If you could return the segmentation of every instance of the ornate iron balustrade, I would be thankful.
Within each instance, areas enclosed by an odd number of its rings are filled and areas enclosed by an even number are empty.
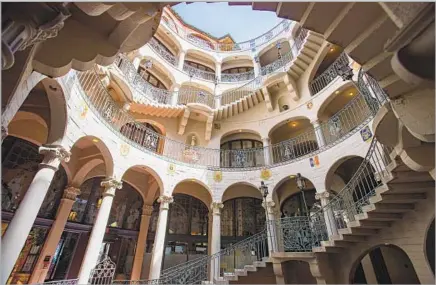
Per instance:
[[[175,56],[170,53],[163,47],[161,43],[157,41],[153,36],[148,43],[151,48],[157,53],[165,60],[172,65],[177,67],[178,60]]]
[[[164,89],[160,89],[153,86],[145,80],[142,76],[137,73],[137,70],[133,64],[128,58],[123,55],[119,55],[116,60],[114,64],[118,67],[125,78],[131,85],[133,88],[133,98],[135,102],[142,103],[154,102],[162,104],[168,104],[171,102],[172,94],[170,91]]]
[[[52,281],[41,283],[35,283],[38,285],[77,285],[78,283],[78,279],[67,279],[65,280],[58,280]]]
[[[198,103],[206,105],[210,107],[210,108],[214,108],[215,106],[215,96],[205,91],[195,90],[190,90],[183,89],[178,91],[178,104],[182,104],[185,105],[189,103]]]
[[[323,73],[314,79],[310,82],[309,87],[310,90],[312,95],[316,94],[322,90],[329,84],[338,76],[339,76],[339,72],[338,71],[343,67],[349,65],[350,62],[346,53],[342,53]]]
[[[242,73],[235,73],[231,74],[229,73],[222,73],[221,76],[221,82],[234,82],[247,81],[255,78],[254,70],[250,70],[250,71]]]
[[[110,128],[124,140],[143,150],[160,156],[165,159],[189,164],[193,167],[204,167],[230,169],[255,169],[265,166],[265,152],[272,153],[272,164],[267,166],[273,166],[292,162],[325,150],[345,139],[370,120],[382,102],[380,98],[385,98],[381,88],[371,91],[367,88],[368,84],[363,82],[364,74],[359,72],[359,84],[364,86],[359,88],[365,91],[362,95],[358,95],[328,121],[320,124],[319,129],[308,131],[290,140],[271,145],[269,149],[262,148],[254,149],[247,149],[236,151],[213,149],[189,145],[169,139],[152,131],[134,119],[127,111],[121,108],[114,102],[101,80],[97,70],[87,71],[88,72],[72,73],[62,79],[69,91],[73,85],[78,83],[82,87],[79,91],[88,103],[106,124]],[[318,146],[316,136],[321,129],[325,141],[324,145]],[[333,124],[335,132],[330,134],[322,130],[331,130]],[[129,123],[132,127],[121,128]],[[341,123],[338,131],[338,118]],[[197,98],[191,101],[199,101]]]
[[[203,70],[198,69],[189,65],[185,63],[183,66],[183,71],[187,72],[190,77],[194,77],[207,80],[210,81],[214,81],[216,77],[214,72],[210,72]]]
[[[275,72],[280,69],[285,69],[282,71],[286,71],[286,65],[290,63],[294,58],[292,52],[292,48],[291,50],[280,58],[273,62],[265,66],[261,67],[260,74],[263,75],[267,75],[272,73]]]
[[[167,23],[162,20],[161,24],[163,23],[173,32],[183,39],[187,41],[200,48],[207,50],[212,50],[218,52],[226,52],[241,51],[250,50],[269,42],[276,37],[282,33],[289,31],[292,21],[287,20],[283,20],[277,25],[270,30],[263,34],[253,39],[246,41],[238,43],[231,44],[221,43],[216,43],[208,42],[192,35],[190,31],[184,26],[177,26],[172,22]]]

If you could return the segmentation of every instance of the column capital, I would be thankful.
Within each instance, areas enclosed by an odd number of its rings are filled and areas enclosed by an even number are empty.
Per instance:
[[[122,181],[119,181],[112,177],[111,177],[103,180],[100,185],[105,188],[104,193],[103,191],[103,196],[114,196],[117,189],[121,189],[123,184],[122,185]]]
[[[172,196],[170,196],[162,195],[161,197],[160,195],[157,201],[162,205],[160,205],[160,209],[167,210],[169,209],[169,204],[173,203],[174,200]]]
[[[71,154],[71,153],[62,146],[60,145],[44,145],[39,147],[39,153],[43,155],[44,155],[43,161],[41,165],[52,168],[52,169],[57,170],[60,162],[63,161],[68,162],[70,158]]]
[[[320,123],[319,119],[314,119],[309,122],[313,125],[319,125]]]
[[[213,215],[220,215],[221,211],[221,210],[224,206],[225,205],[221,202],[212,202],[210,206]]]
[[[276,203],[274,201],[270,200],[262,202],[262,207],[266,210],[268,214],[275,214],[276,212],[276,207],[275,209]]]
[[[316,193],[315,195],[315,199],[318,200],[322,199],[326,199],[330,197],[330,192],[328,191],[322,191],[324,192]]]
[[[143,205],[142,211],[142,215],[149,216],[151,216],[153,211],[153,206],[151,205]]]
[[[264,137],[263,139],[262,137],[262,142],[268,142],[268,143],[272,140],[268,137]]]
[[[75,201],[77,196],[81,194],[80,188],[79,188],[72,186],[66,186],[68,187],[64,189],[62,200],[63,199]]]

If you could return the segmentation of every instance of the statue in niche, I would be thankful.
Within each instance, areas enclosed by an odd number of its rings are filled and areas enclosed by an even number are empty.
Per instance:
[[[134,229],[138,220],[139,216],[139,210],[136,208],[131,208],[129,211],[129,216],[127,218],[127,224],[126,228],[129,229]]]
[[[190,146],[187,147],[187,149],[185,149],[184,154],[185,159],[189,162],[193,162],[194,163],[198,161],[199,160],[198,153],[195,149],[196,144],[196,140],[197,140],[195,135],[192,135],[191,140]]]

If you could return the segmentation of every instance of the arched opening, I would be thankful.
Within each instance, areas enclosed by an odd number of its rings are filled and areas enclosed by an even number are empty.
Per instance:
[[[208,38],[200,34],[196,33],[189,33],[187,37],[189,40],[203,48],[211,50],[215,50],[214,45]]]
[[[310,266],[307,262],[301,261],[292,260],[288,261],[282,263],[282,268],[284,275],[285,284],[317,284],[317,280],[313,276],[310,270]]]
[[[273,43],[269,46],[259,53],[259,61],[261,68],[261,74],[264,75],[268,74],[274,71],[285,63],[289,62],[292,57],[291,47],[289,43],[286,39],[281,39]]]
[[[188,50],[186,54],[184,63],[183,67],[183,71],[187,72],[190,77],[194,77],[211,81],[215,81],[215,62],[214,58],[205,53],[201,52],[197,50]]]
[[[254,78],[254,71],[253,60],[250,58],[242,56],[231,56],[223,59],[221,66],[221,82],[235,82],[247,80],[250,80]]]
[[[247,131],[239,130],[241,131],[234,132],[224,135],[221,139],[220,147],[221,157],[221,168],[239,168],[259,166],[264,165],[263,143],[259,134]]]
[[[326,144],[330,144],[337,140],[342,138],[346,134],[351,132],[366,120],[370,116],[371,112],[363,96],[362,97],[355,86],[350,84],[343,87],[337,90],[323,102],[318,111],[317,116],[321,124],[321,128],[324,138]]]
[[[312,97],[319,92],[332,82],[339,74],[338,71],[344,66],[348,65],[349,61],[347,55],[343,51],[343,49],[339,46],[332,44],[325,52],[324,58],[319,62],[317,67],[312,70],[309,81],[309,87]]]
[[[435,271],[435,219],[433,219],[427,231],[425,243],[425,253],[427,260],[428,263],[434,275]]]
[[[143,79],[153,86],[159,89],[169,90],[175,81],[173,77],[170,77],[171,73],[162,65],[156,60],[152,58],[145,57],[141,60],[137,71]]]
[[[350,273],[350,283],[353,284],[421,284],[420,283],[413,265],[410,259],[402,249],[393,245],[380,245],[365,252],[356,262]]]
[[[288,161],[311,153],[318,149],[318,144],[314,129],[308,118],[292,118],[280,123],[271,129],[269,136],[271,140],[272,148],[272,155],[274,163],[278,163]]]
[[[169,32],[164,29],[159,28],[151,39],[149,43],[153,50],[162,56],[166,61],[175,66],[177,66],[178,59],[177,57],[181,50],[181,46],[177,39],[175,39],[173,35]],[[163,16],[162,19],[166,19]]]
[[[2,144],[2,191],[1,195],[2,223],[2,236],[7,230],[7,226],[13,218],[14,214],[17,209],[39,168],[39,164],[43,161],[43,156],[38,153],[38,146],[32,143],[13,136],[7,136]],[[16,261],[14,268],[6,284],[27,283],[32,273],[37,260],[44,244],[49,229],[46,225],[48,221],[52,222],[55,218],[65,188],[68,182],[68,178],[63,166],[60,166],[51,183],[42,204],[32,228],[22,249],[19,257]],[[54,272],[50,268],[48,280]]]

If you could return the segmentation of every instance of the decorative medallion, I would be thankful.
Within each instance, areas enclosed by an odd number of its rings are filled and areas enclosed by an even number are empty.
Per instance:
[[[313,157],[312,156],[309,160],[311,168],[312,167],[316,167],[320,165],[319,159],[318,155]]]
[[[306,108],[310,110],[313,106],[313,103],[312,102],[308,102],[306,106],[308,107]]]
[[[170,175],[174,175],[175,173],[175,165],[172,163],[170,163],[168,167],[167,173]]]
[[[368,125],[366,126],[360,130],[360,133],[363,140],[365,142],[369,141],[372,137],[372,133]]]
[[[81,119],[84,119],[85,118],[87,114],[89,109],[87,105],[83,100],[79,108],[80,115],[79,115]]]
[[[214,171],[213,178],[215,182],[221,182],[223,177],[222,175],[222,171]]]
[[[271,170],[266,168],[263,168],[261,171],[261,173],[260,178],[264,180],[269,180],[267,179],[271,178],[272,174]]]
[[[130,146],[127,144],[123,144],[125,143],[121,144],[120,149],[120,154],[123,156],[127,156],[130,150]]]

